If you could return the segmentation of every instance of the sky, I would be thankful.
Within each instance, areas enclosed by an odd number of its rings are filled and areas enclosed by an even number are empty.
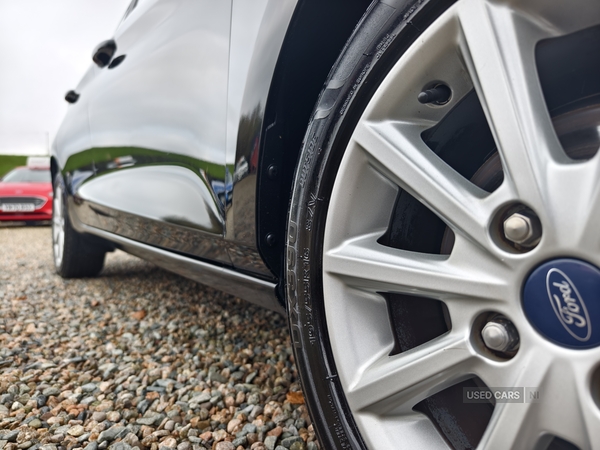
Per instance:
[[[68,107],[64,99],[65,93],[76,86],[90,64],[93,50],[102,41],[110,39],[131,0],[0,0],[0,154],[45,154]]]

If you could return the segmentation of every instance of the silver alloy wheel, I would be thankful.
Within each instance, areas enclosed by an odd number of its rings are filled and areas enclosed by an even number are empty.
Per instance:
[[[374,95],[357,126],[343,158],[330,199],[323,248],[323,285],[328,332],[340,382],[353,415],[368,448],[448,448],[428,418],[412,409],[420,401],[464,379],[475,376],[491,387],[538,387],[543,396],[540,403],[497,403],[479,448],[534,448],[543,435],[559,436],[582,449],[600,448],[600,410],[593,399],[591,381],[600,359],[600,348],[573,350],[553,344],[535,331],[525,316],[521,304],[521,289],[529,272],[544,261],[566,255],[600,266],[600,236],[597,231],[600,220],[600,154],[586,161],[573,161],[566,156],[553,128],[535,66],[535,46],[540,40],[571,33],[600,23],[600,6],[592,0],[574,6],[568,2],[460,0],[437,20],[400,59]],[[421,133],[435,124],[473,88],[477,92],[499,149],[505,181],[491,194],[470,183],[436,156],[422,140]],[[437,214],[456,235],[451,255],[423,254],[385,247],[377,241],[386,232],[398,189],[404,189]],[[379,292],[395,292],[443,300],[453,323],[449,332],[425,344],[397,355],[388,356],[393,345],[386,302]],[[510,252],[499,246],[489,230],[494,217],[506,204],[527,204],[537,213],[545,229],[539,245],[527,253]],[[472,341],[472,329],[478,316],[491,310],[512,320],[520,334],[520,349],[512,359],[500,360],[485,356]],[[424,107],[416,100],[425,80],[441,80],[454,91],[448,105]]]
[[[63,196],[62,187],[56,186],[53,201],[52,233],[53,237],[53,250],[55,265],[57,268],[61,267],[64,251],[65,223],[63,201]]]

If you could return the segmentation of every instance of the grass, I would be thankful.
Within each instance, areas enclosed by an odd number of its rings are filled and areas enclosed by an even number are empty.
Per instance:
[[[0,155],[0,177],[2,177],[11,170],[16,167],[26,165],[27,161],[27,156],[2,155]]]

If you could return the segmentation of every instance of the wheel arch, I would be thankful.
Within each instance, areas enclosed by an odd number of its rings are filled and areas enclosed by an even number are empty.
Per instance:
[[[282,278],[286,221],[293,177],[304,135],[317,100],[330,71],[361,18],[374,2],[370,0],[333,0],[326,2],[319,0],[302,0],[296,7],[282,46],[267,99],[261,137],[256,198],[256,215],[257,245],[260,253],[267,266],[277,277]]]

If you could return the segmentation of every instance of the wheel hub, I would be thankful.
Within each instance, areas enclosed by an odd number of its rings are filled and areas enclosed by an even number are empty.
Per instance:
[[[525,284],[523,294],[523,309],[528,319],[535,329],[546,338],[555,343],[562,346],[577,349],[585,349],[600,346],[600,269],[586,262],[574,259],[563,258],[550,261],[543,264],[534,270],[528,278]]]

